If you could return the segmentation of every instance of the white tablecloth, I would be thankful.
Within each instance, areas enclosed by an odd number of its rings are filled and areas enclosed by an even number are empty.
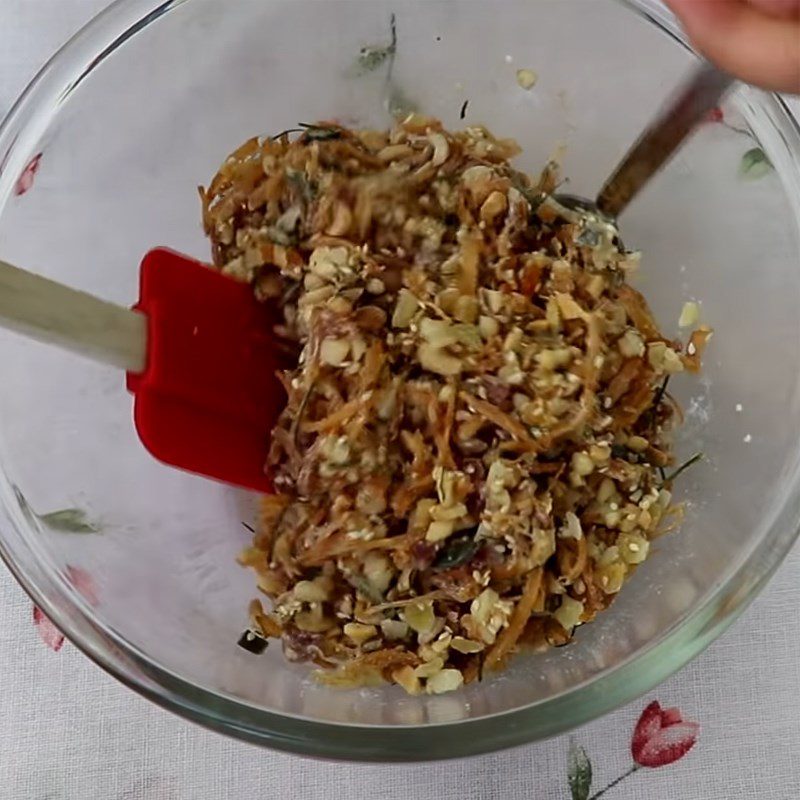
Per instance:
[[[262,798],[349,800],[354,797],[435,800],[553,800],[571,797],[567,777],[568,737],[466,761],[414,766],[364,766],[311,762],[247,746],[199,729],[151,705],[112,680],[68,643],[57,653],[45,647],[32,623],[31,603],[4,569],[0,569],[0,800],[232,800]],[[692,750],[670,765],[640,769],[603,796],[609,800],[679,798],[690,800],[732,800],[740,798],[795,799],[800,791],[800,550],[796,549],[767,589],[729,633],[678,675],[641,700],[574,733],[593,762],[595,793],[631,768],[631,735],[640,713],[652,700],[681,709],[684,719],[699,722],[700,736]],[[107,0],[0,0],[0,116],[52,51],[105,4]],[[693,730],[684,725],[684,743]]]

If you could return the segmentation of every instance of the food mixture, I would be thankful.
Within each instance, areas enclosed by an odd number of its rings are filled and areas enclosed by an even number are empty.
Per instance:
[[[555,165],[532,180],[509,164],[520,148],[478,126],[450,133],[436,120],[413,114],[391,131],[350,130],[328,122],[245,143],[227,160],[207,190],[201,190],[205,229],[212,242],[214,263],[226,274],[251,283],[258,297],[280,309],[279,336],[290,360],[281,376],[288,402],[273,432],[268,466],[276,493],[264,497],[253,544],[241,556],[270,602],[253,601],[244,646],[261,650],[269,638],[281,639],[287,659],[316,663],[322,680],[344,688],[393,682],[412,694],[449,692],[501,667],[524,644],[537,648],[566,645],[576,629],[609,606],[658,536],[674,524],[670,430],[681,415],[665,388],[671,374],[697,371],[710,329],[698,326],[685,345],[662,336],[643,297],[628,283],[640,256],[624,249],[612,224],[557,202]]]

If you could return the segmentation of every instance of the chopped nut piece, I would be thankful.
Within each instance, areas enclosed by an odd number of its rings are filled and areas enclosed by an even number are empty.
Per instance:
[[[430,542],[439,542],[449,537],[453,532],[454,528],[454,524],[452,520],[441,520],[432,522],[431,522],[425,536],[426,540]]]
[[[572,457],[572,468],[575,473],[582,477],[589,475],[594,471],[595,465],[589,455],[583,452],[575,452]]]
[[[537,354],[536,359],[540,366],[544,369],[552,371],[562,367],[568,366],[572,360],[572,351],[568,348],[557,348],[559,349],[544,350]]]
[[[323,583],[317,580],[313,581],[304,580],[299,582],[294,586],[293,593],[295,599],[304,602],[325,602],[328,598],[329,594],[328,590],[324,587]]]
[[[418,666],[414,671],[416,677],[424,679],[430,679],[443,670],[444,662],[441,657],[435,656],[428,661]]]
[[[456,301],[453,313],[454,317],[461,322],[471,324],[475,323],[478,318],[479,306],[477,299],[471,296],[461,295]]]
[[[602,444],[595,444],[590,446],[589,453],[590,457],[595,463],[597,465],[605,464],[611,457],[611,448],[608,444],[604,443]]]
[[[666,373],[671,374],[677,373],[684,370],[684,366],[682,360],[673,348],[667,348],[664,354],[663,364],[663,368]]]
[[[473,617],[479,624],[485,624],[488,620],[490,614],[495,606],[499,601],[499,595],[492,589],[486,588],[471,605],[470,610]]]
[[[569,538],[579,540],[583,538],[583,532],[580,520],[572,511],[565,513],[565,523],[559,531],[558,534],[560,538]]]
[[[490,194],[481,207],[480,213],[480,217],[483,222],[490,225],[497,217],[505,212],[507,207],[507,200],[505,195],[499,191],[495,191]]]
[[[649,448],[649,442],[642,436],[635,435],[629,437],[627,441],[627,448],[637,453],[643,453]]]
[[[479,319],[479,329],[482,337],[487,340],[498,334],[499,330],[499,324],[494,318],[486,316],[481,316]]]
[[[556,293],[555,298],[561,315],[565,320],[582,319],[586,318],[586,313],[574,299],[569,295],[561,293]]]
[[[409,630],[409,626],[405,621],[387,619],[382,621],[380,625],[382,634],[388,641],[404,639],[408,634]]]
[[[422,343],[418,349],[418,360],[423,368],[430,371],[443,376],[454,376],[459,374],[463,368],[463,364],[460,358],[449,354],[444,348],[433,345],[429,343]]]
[[[443,669],[427,680],[425,689],[428,694],[441,694],[447,692],[456,690],[463,685],[464,681],[462,674],[458,669]]]
[[[538,79],[537,74],[533,71],[529,69],[519,69],[516,74],[517,82],[521,88],[527,91],[533,88]]]
[[[411,603],[404,608],[402,613],[404,620],[409,626],[413,630],[419,634],[423,634],[432,630],[435,624],[435,617],[432,605],[429,601],[418,601]]]
[[[622,587],[627,571],[625,563],[621,561],[618,561],[599,568],[597,572],[600,587],[606,595],[618,593]]]
[[[504,303],[503,294],[499,291],[486,289],[484,292],[484,296],[486,299],[486,303],[490,311],[495,314],[499,314],[503,309]]]
[[[319,247],[314,250],[311,255],[309,261],[309,268],[312,273],[328,281],[333,281],[348,265],[349,254],[347,249],[343,247]]]
[[[392,679],[410,695],[416,695],[420,694],[422,690],[420,678],[416,674],[414,668],[410,666],[404,666],[392,673]]]
[[[485,645],[483,643],[470,640],[463,637],[454,637],[449,646],[456,651],[465,654],[470,654],[480,652],[485,649]]]
[[[626,533],[620,535],[617,541],[617,546],[622,560],[628,565],[638,564],[644,561],[648,556],[650,544],[648,540],[640,535],[633,533]]]
[[[322,614],[320,610],[315,609],[308,611],[302,611],[294,614],[293,621],[296,627],[300,630],[309,633],[321,633],[326,631],[332,627],[333,622]]]
[[[398,296],[398,301],[392,317],[392,326],[395,328],[407,328],[419,307],[419,303],[415,296],[405,289],[401,289]]]
[[[689,328],[695,326],[699,320],[700,311],[698,303],[692,301],[685,303],[682,309],[678,323],[680,328]]]
[[[648,345],[648,361],[653,368],[668,374],[680,372],[684,369],[683,363],[677,353],[663,342],[653,342]]]
[[[584,610],[584,606],[583,602],[573,599],[568,595],[564,595],[561,600],[561,604],[553,614],[553,616],[566,631],[571,631],[580,621]]]
[[[449,145],[445,136],[442,133],[437,132],[429,134],[428,138],[433,148],[433,154],[431,160],[431,164],[438,167],[445,163],[449,155]]]
[[[435,347],[440,348],[455,344],[458,340],[454,327],[447,320],[435,320],[428,318],[423,318],[419,324],[419,331],[421,336],[429,343]]]
[[[343,628],[344,635],[358,645],[362,645],[377,635],[377,628],[373,625],[367,625],[359,623],[346,623]]]
[[[325,339],[320,348],[320,359],[322,362],[332,366],[341,366],[346,360],[350,350],[350,345],[347,341],[338,339]]]
[[[618,342],[618,347],[622,355],[627,358],[642,357],[645,352],[645,345],[643,339],[637,331],[628,329]]]
[[[380,552],[371,551],[364,554],[363,573],[374,593],[379,595],[383,595],[389,587],[394,577],[395,570],[391,562],[387,556]]]
[[[616,493],[616,487],[612,479],[606,477],[602,481],[597,491],[596,499],[599,504],[604,504],[612,498]]]

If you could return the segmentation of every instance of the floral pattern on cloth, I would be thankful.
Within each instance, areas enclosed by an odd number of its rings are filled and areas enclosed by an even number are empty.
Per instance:
[[[663,709],[658,701],[653,701],[644,709],[634,729],[630,746],[633,763],[628,770],[601,789],[590,795],[593,777],[592,763],[585,749],[571,737],[567,761],[568,782],[572,800],[595,800],[604,796],[618,785],[643,768],[653,769],[674,763],[686,755],[696,743],[700,727],[698,723],[685,720],[678,708]]]
[[[17,196],[21,196],[28,192],[32,187],[37,173],[40,167],[43,154],[40,152],[32,158],[26,166],[15,184],[14,193]]]
[[[746,180],[757,180],[774,171],[774,166],[764,151],[759,145],[747,150],[741,158],[738,171],[740,177]],[[756,140],[751,130],[738,122],[729,120],[729,114],[721,107],[715,107],[708,112],[705,118],[706,122],[720,125],[735,133],[746,137],[755,142]]]
[[[59,651],[64,644],[65,638],[60,630],[38,607],[33,605],[33,622],[42,641],[53,651]],[[96,606],[98,602],[98,596],[94,582],[90,574],[84,568],[68,565],[65,571],[66,578],[91,606]]]

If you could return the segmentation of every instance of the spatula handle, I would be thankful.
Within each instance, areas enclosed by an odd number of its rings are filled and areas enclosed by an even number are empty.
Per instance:
[[[143,371],[146,359],[147,337],[147,319],[144,314],[110,303],[37,275],[25,271],[0,260],[0,326],[23,334],[40,341],[56,345],[105,364],[136,373]]]
[[[617,218],[638,193],[670,158],[711,109],[717,105],[734,83],[734,79],[708,62],[702,62],[666,104],[630,150],[602,189],[597,200],[598,208],[613,219]]]

